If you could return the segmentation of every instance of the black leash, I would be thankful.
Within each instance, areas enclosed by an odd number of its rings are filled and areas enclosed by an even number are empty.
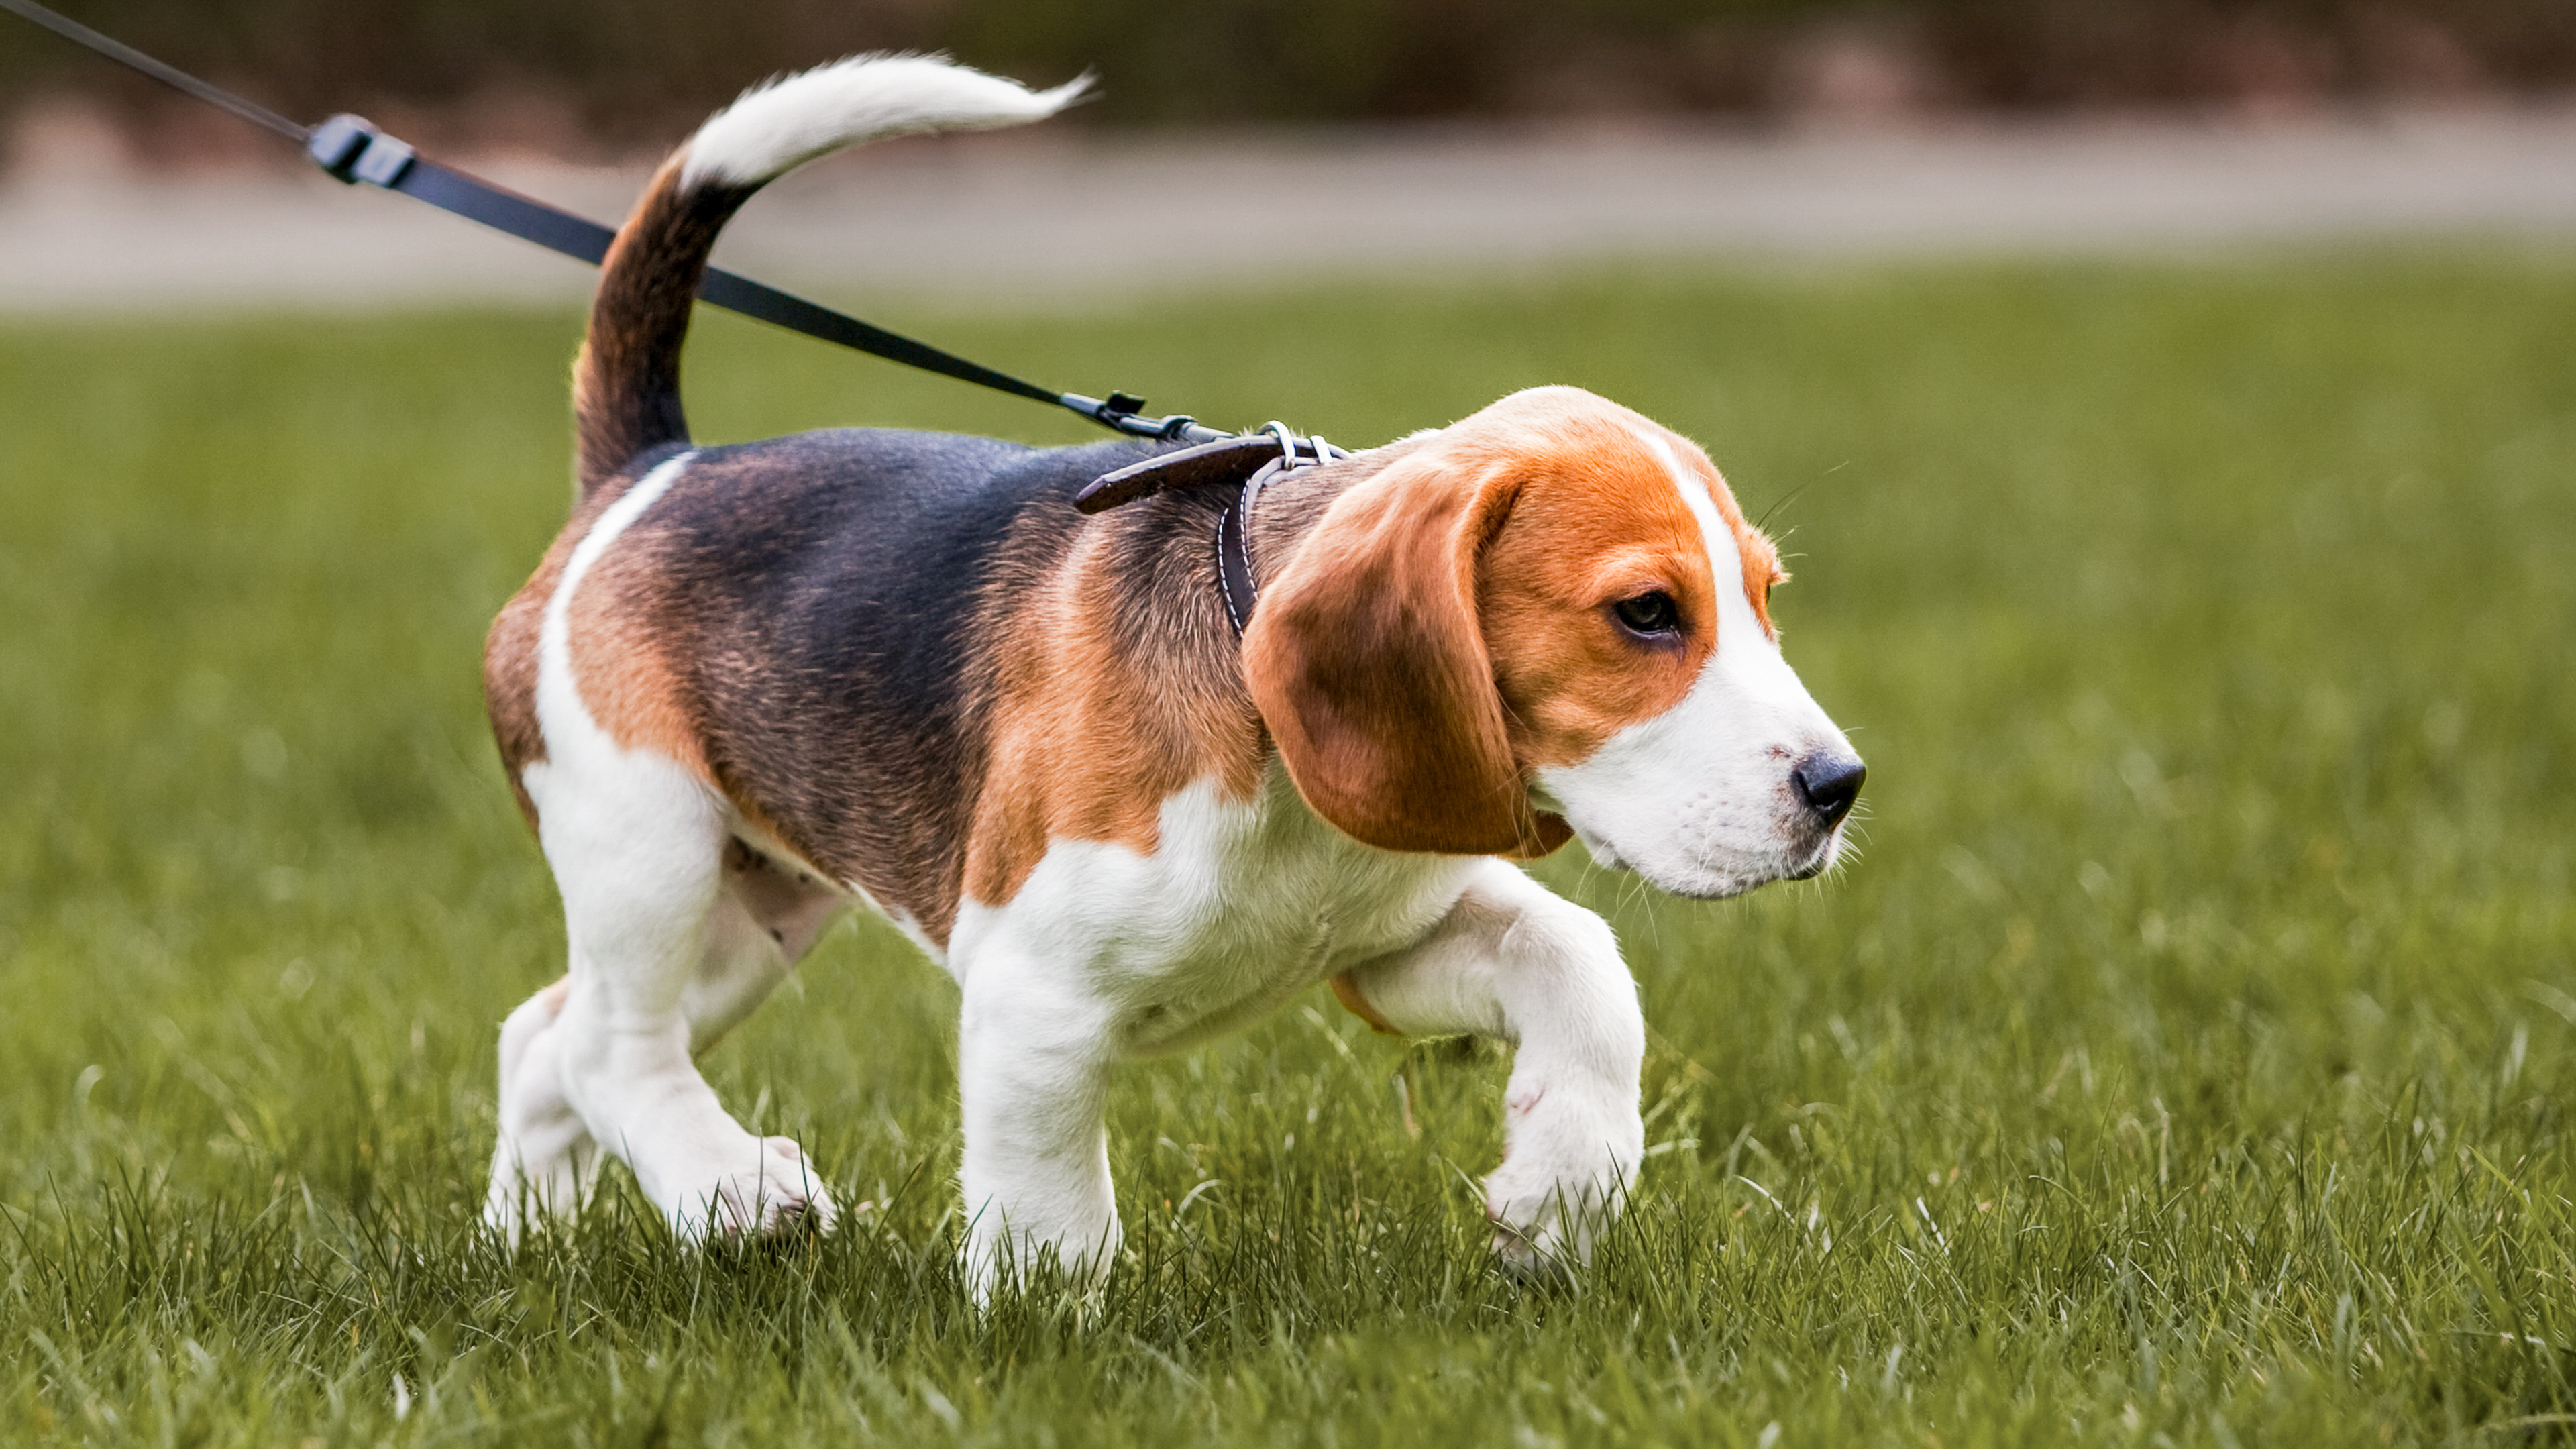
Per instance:
[[[327,173],[346,184],[364,183],[405,195],[595,266],[604,260],[615,230],[417,155],[412,147],[355,116],[341,115],[309,128],[177,69],[29,0],[0,0],[0,8],[189,95],[297,143]],[[1103,399],[1048,389],[722,269],[708,268],[699,295],[705,302],[844,347],[1024,398],[1060,406],[1126,435],[1199,443],[1235,437],[1185,416],[1147,417],[1143,399],[1118,391]]]
[[[1117,470],[1087,485],[1075,498],[1077,509],[1094,513],[1177,488],[1224,484],[1241,489],[1222,509],[1216,526],[1217,582],[1229,621],[1240,636],[1257,603],[1257,575],[1250,540],[1252,511],[1266,485],[1283,472],[1349,456],[1318,437],[1301,437],[1277,421],[1248,436],[1222,432],[1181,414],[1158,418],[1142,414],[1144,399],[1116,391],[1103,400],[1047,389],[725,270],[710,267],[700,285],[700,300],[818,339],[1023,398],[1065,408],[1123,434],[1194,444]],[[402,194],[595,266],[605,261],[615,230],[418,155],[411,146],[356,116],[343,114],[310,128],[166,64],[30,0],[0,0],[6,11],[298,144],[326,173],[345,184],[363,183]]]

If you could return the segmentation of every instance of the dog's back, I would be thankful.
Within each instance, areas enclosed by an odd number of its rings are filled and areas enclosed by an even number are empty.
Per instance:
[[[546,753],[535,704],[543,620],[573,549],[635,481],[683,455],[688,461],[588,569],[565,611],[567,662],[591,714],[613,738],[694,765],[778,846],[944,938],[963,876],[965,839],[985,761],[997,618],[1047,575],[1085,522],[1070,504],[1074,490],[1151,446],[1127,441],[1045,450],[984,438],[898,430],[838,429],[692,452],[665,443],[593,487],[548,558],[497,620],[486,650],[486,689],[505,768],[515,786]],[[1156,510],[1140,510],[1118,524],[1150,527]]]
[[[560,601],[560,646],[581,704],[614,742],[679,761],[727,797],[772,845],[942,934],[954,907],[984,701],[971,627],[1015,521],[1038,509],[1069,525],[1073,490],[1151,447],[1134,441],[1040,450],[986,438],[894,430],[844,429],[693,450],[678,390],[680,355],[710,250],[724,222],[768,180],[819,153],[887,134],[1011,124],[1049,114],[1080,92],[1079,84],[1040,94],[934,61],[895,57],[845,63],[754,92],[708,125],[654,177],[607,257],[575,378],[578,500],[555,546],[498,618],[486,644],[486,694],[503,762],[522,809],[537,822],[526,773],[548,757],[538,698],[548,610]],[[1061,536],[1062,527],[1029,527],[1020,554]],[[563,584],[585,540],[593,541],[576,592]],[[653,479],[651,508],[631,508],[630,491]]]

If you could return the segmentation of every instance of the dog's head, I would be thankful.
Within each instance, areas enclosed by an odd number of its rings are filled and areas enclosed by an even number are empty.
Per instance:
[[[1247,682],[1293,781],[1317,813],[1358,840],[1394,850],[1535,855],[1579,834],[1596,858],[1681,894],[1716,898],[1831,866],[1864,769],[1782,657],[1767,607],[1770,588],[1783,578],[1772,543],[1744,519],[1724,481],[1697,446],[1636,413],[1574,388],[1517,393],[1450,427],[1338,465],[1366,472],[1337,496],[1266,587],[1243,642]]]

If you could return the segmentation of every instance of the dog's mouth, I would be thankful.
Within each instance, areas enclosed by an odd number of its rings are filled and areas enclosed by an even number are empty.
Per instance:
[[[1606,870],[1637,874],[1660,891],[1686,899],[1712,901],[1733,898],[1777,881],[1807,881],[1826,874],[1838,859],[1840,831],[1826,832],[1810,845],[1767,859],[1745,862],[1733,868],[1693,861],[1686,872],[1640,864],[1621,853],[1613,843],[1577,825],[1574,830],[1596,865]]]
[[[1819,834],[1803,860],[1784,874],[1781,879],[1793,881],[1811,880],[1827,874],[1837,863],[1842,853],[1843,831],[1839,823]]]

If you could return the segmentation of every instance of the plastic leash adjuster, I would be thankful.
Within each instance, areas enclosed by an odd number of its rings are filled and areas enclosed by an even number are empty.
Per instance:
[[[361,182],[388,189],[397,184],[413,163],[414,151],[407,143],[387,135],[362,118],[347,113],[334,116],[313,129],[305,144],[309,156],[328,174],[347,185]]]

